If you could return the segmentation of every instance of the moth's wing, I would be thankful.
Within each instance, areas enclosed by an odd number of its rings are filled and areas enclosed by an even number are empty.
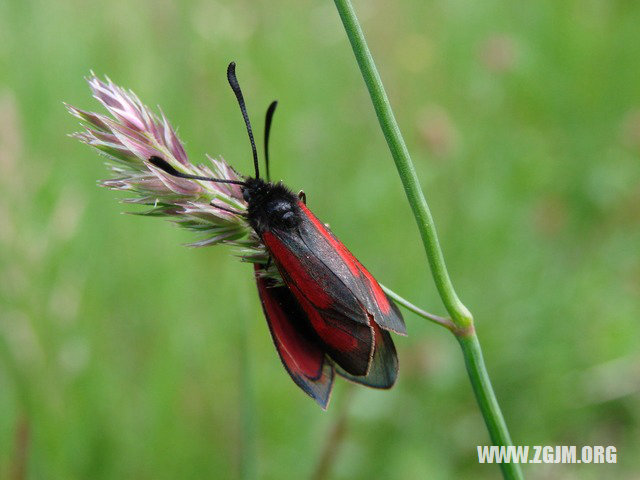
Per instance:
[[[315,252],[310,249],[304,241],[296,232],[274,230],[263,233],[262,240],[269,250],[287,286],[293,294],[306,314],[311,326],[323,344],[328,355],[350,374],[357,375],[364,375],[368,372],[373,350],[373,330],[366,312],[353,294]]]
[[[339,375],[351,381],[371,387],[385,389],[391,388],[395,383],[398,373],[398,361],[396,351],[390,333],[386,331],[374,324],[375,340],[374,352],[369,371],[365,376],[355,376],[348,373],[337,364],[335,365],[336,371]]]
[[[401,335],[406,335],[406,327],[400,312],[392,301],[384,292],[379,284],[373,276],[355,257],[346,247],[303,203],[299,202],[303,220],[299,229],[300,235],[308,246],[310,250],[314,251],[341,281],[379,326],[386,330],[392,331]]]
[[[260,267],[255,264],[257,286],[264,313],[277,351],[285,368],[295,383],[324,409],[327,407],[332,389],[334,374],[333,364],[327,360],[323,347],[309,326],[309,320],[287,286],[274,286],[275,282],[258,274]]]
[[[373,328],[371,326],[356,322],[328,310],[320,310],[308,300],[298,287],[294,285],[291,290],[307,315],[311,326],[323,345],[326,352],[331,359],[346,371],[357,376],[366,375],[370,368],[374,344]]]
[[[303,203],[299,201],[300,223],[295,229],[271,229],[262,233],[262,240],[270,252],[283,278],[307,314],[314,329],[327,348],[330,357],[350,375],[363,376],[369,372],[374,351],[374,331],[372,325],[376,324],[384,329],[405,334],[406,328],[397,308],[385,294],[375,279],[357,260],[306,207]]]

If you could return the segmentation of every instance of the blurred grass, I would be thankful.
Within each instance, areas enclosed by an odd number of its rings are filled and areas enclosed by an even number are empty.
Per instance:
[[[269,100],[280,99],[272,140],[273,173],[295,189],[304,188],[314,210],[385,284],[427,309],[442,312],[404,196],[332,2],[167,1],[153,2],[8,1],[0,4],[0,479],[16,470],[16,432],[25,418],[29,429],[27,478],[238,478],[242,345],[249,344],[257,435],[257,465],[260,478],[306,478],[313,469],[338,408],[323,413],[295,387],[281,367],[260,311],[248,266],[236,262],[224,248],[193,250],[179,246],[192,238],[166,223],[122,215],[113,193],[94,187],[106,172],[97,155],[64,135],[78,128],[60,102],[97,109],[82,78],[92,69],[135,91],[149,105],[159,104],[178,129],[194,162],[219,153],[243,172],[250,172],[250,156],[242,121],[224,76],[226,64],[234,59],[257,131]],[[618,466],[526,466],[528,478],[636,478],[640,471],[639,327],[640,111],[640,4],[623,1],[545,1],[517,5],[502,1],[406,1],[389,4],[380,0],[355,3],[435,216],[456,290],[475,315],[492,379],[516,444],[614,444],[619,448]],[[402,369],[398,385],[388,393],[359,389],[354,396],[346,439],[334,470],[334,478],[496,478],[497,467],[477,465],[475,445],[487,442],[455,342],[446,333],[407,314],[410,336],[397,341]],[[333,402],[341,402],[346,386],[338,381]]]

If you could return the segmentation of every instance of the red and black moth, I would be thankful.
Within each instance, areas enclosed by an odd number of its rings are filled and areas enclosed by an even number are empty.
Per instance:
[[[246,213],[232,212],[243,215],[264,244],[283,280],[283,284],[261,273],[269,267],[269,263],[254,265],[258,290],[264,313],[275,345],[283,364],[295,383],[323,408],[328,406],[335,373],[351,381],[374,388],[390,388],[395,382],[398,372],[397,354],[389,331],[406,336],[406,328],[399,310],[374,278],[337,238],[306,206],[304,194],[296,195],[281,183],[271,183],[269,173],[268,142],[271,122],[277,103],[273,102],[267,110],[265,129],[265,159],[267,170],[267,180],[260,179],[257,151],[243,96],[235,74],[235,63],[230,63],[227,76],[241,109],[251,144],[256,177],[244,177],[243,181],[218,179],[181,173],[160,157],[151,157],[148,162],[170,174],[178,177],[241,185],[243,196],[248,205]]]

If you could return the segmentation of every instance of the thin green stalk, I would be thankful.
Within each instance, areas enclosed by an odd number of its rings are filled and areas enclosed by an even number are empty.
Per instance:
[[[249,334],[250,328],[247,320],[239,331],[240,392],[240,397],[239,401],[240,411],[240,449],[239,454],[240,478],[243,480],[254,480],[258,478],[256,432],[257,428],[256,425],[253,383],[253,374],[251,366],[251,352]],[[242,318],[252,318],[247,315]]]
[[[457,332],[457,327],[450,319],[433,314],[421,309],[399,295],[392,290],[382,284],[381,286],[386,294],[390,297],[398,304],[424,318],[448,329],[455,333]]]
[[[443,317],[424,311],[385,286],[381,285],[384,291],[398,304],[410,311],[432,322],[451,330],[456,336],[463,351],[466,366],[476,397],[492,439],[496,445],[510,445],[511,441],[508,430],[492,387],[490,379],[484,361],[481,347],[475,332],[460,332],[450,318]],[[511,478],[518,478],[515,472]],[[509,465],[504,468],[511,468]]]
[[[492,440],[495,445],[511,445],[512,443],[507,427],[491,384],[490,378],[484,362],[482,351],[477,335],[474,333],[470,335],[457,337],[464,354],[465,362],[476,398]],[[522,476],[517,464],[502,464],[503,471],[505,478],[521,478]]]
[[[30,424],[29,419],[25,413],[23,413],[18,417],[18,421],[14,435],[14,452],[11,460],[10,477],[13,480],[24,480],[27,478],[29,457],[30,435]]]
[[[458,298],[448,273],[437,235],[435,224],[423,193],[407,148],[397,123],[381,80],[352,6],[350,0],[334,0],[338,10],[372,100],[380,125],[394,160],[405,191],[417,223],[434,279],[440,295],[447,310],[456,324],[462,328],[472,325],[472,315]]]
[[[354,384],[350,383],[345,386],[345,391],[340,403],[336,418],[327,435],[323,449],[318,462],[311,476],[311,480],[325,480],[331,476],[331,472],[339,453],[342,449],[344,439],[347,433],[348,427],[349,411],[354,394]]]
[[[474,327],[472,315],[459,299],[448,274],[432,216],[421,188],[409,153],[392,110],[382,82],[368,47],[350,0],[334,0],[368,90],[382,130],[394,160],[406,194],[416,220],[434,280],[440,296],[456,327],[453,331],[461,346],[472,387],[489,432],[493,445],[511,445],[510,436],[491,385]],[[519,465],[502,463],[501,467],[504,479],[523,479]],[[405,301],[402,305],[419,314],[416,307]],[[441,324],[430,315],[423,317]]]

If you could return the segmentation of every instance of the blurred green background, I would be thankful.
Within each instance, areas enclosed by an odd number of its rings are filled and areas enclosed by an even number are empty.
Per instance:
[[[83,79],[91,69],[136,92],[150,106],[160,105],[178,130],[192,161],[202,161],[205,152],[223,156],[242,172],[251,173],[249,149],[240,113],[224,76],[227,63],[234,59],[257,132],[269,100],[280,99],[272,136],[273,173],[295,189],[304,188],[312,208],[385,285],[434,313],[444,313],[431,279],[413,219],[332,1],[33,1],[0,1],[0,478],[59,479],[183,479],[257,477],[266,479],[309,478],[342,411],[346,413],[344,438],[335,444],[331,479],[497,478],[498,467],[477,464],[476,445],[489,443],[455,340],[447,333],[407,312],[409,337],[396,339],[402,369],[395,389],[385,392],[350,387],[337,380],[330,410],[324,412],[295,387],[280,364],[261,313],[249,266],[236,261],[225,248],[187,249],[180,245],[195,238],[166,222],[124,215],[114,193],[95,186],[107,173],[96,153],[65,135],[79,128],[61,101],[102,112]],[[640,474],[640,358],[639,346],[640,240],[640,3],[631,1],[591,0],[528,2],[449,0],[357,1],[356,6],[435,217],[451,275],[462,299],[473,312],[492,379],[515,443],[526,445],[616,445],[618,465],[525,465],[527,478],[637,478]]]

